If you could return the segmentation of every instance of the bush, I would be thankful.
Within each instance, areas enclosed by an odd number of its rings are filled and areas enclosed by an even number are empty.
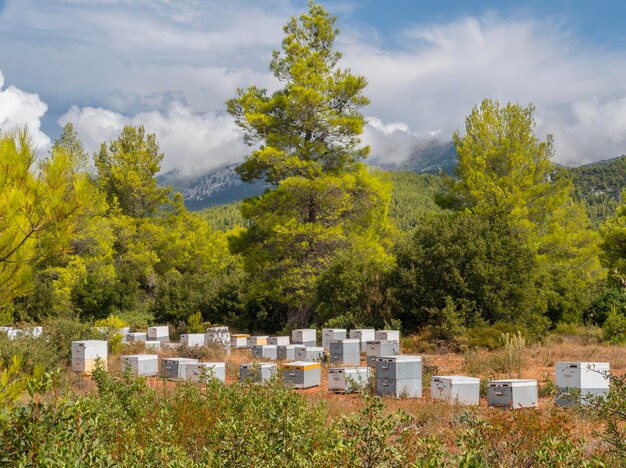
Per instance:
[[[34,337],[27,335],[22,335],[15,339],[11,340],[4,334],[0,333],[0,360],[7,362],[16,354],[22,357],[22,367],[25,372],[31,372],[37,365],[48,371],[69,365],[71,361],[71,341],[96,338],[100,339],[100,334],[87,324],[83,324],[75,320],[63,319],[53,319],[43,324],[43,334],[39,337]]]
[[[611,344],[621,344],[626,343],[626,315],[617,311],[618,310],[614,307],[609,314],[604,323],[602,328],[604,341]]]
[[[602,326],[613,308],[616,308],[617,310],[626,311],[626,288],[620,288],[614,287],[607,290],[593,301],[589,309],[584,312],[584,319],[586,323],[594,325]]]

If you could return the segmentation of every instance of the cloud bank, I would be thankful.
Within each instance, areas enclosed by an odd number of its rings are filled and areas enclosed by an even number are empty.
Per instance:
[[[239,162],[248,150],[241,144],[237,130],[224,112],[224,100],[234,96],[237,88],[252,85],[274,89],[278,84],[268,70],[272,49],[280,46],[283,24],[304,5],[287,0],[212,2],[177,0],[119,2],[113,0],[38,2],[31,0],[7,0],[0,22],[0,66],[18,87],[39,92],[39,111],[29,114],[33,124],[53,118],[53,124],[74,121],[88,148],[115,137],[125,123],[142,124],[157,134],[166,155],[164,169],[178,168],[191,174],[229,162]],[[350,19],[358,4],[337,1],[329,7],[341,9],[338,48],[344,52],[343,64],[369,80],[366,94],[373,103],[363,111],[369,117],[362,140],[371,145],[374,162],[399,164],[426,138],[436,133],[440,139],[449,138],[454,131],[463,129],[465,116],[485,97],[536,105],[537,135],[555,134],[557,162],[574,165],[626,154],[626,51],[591,46],[561,21],[524,16],[506,17],[491,14],[413,25],[388,38]]]
[[[101,142],[115,139],[126,125],[143,125],[149,133],[155,133],[165,157],[162,166],[162,173],[176,168],[185,176],[201,175],[209,170],[241,159],[248,149],[243,142],[240,130],[229,116],[209,112],[205,113],[195,113],[187,106],[178,102],[172,102],[165,111],[155,111],[142,112],[128,118],[121,113],[105,109],[89,107],[79,108],[74,106],[60,119],[59,124],[73,123],[87,150],[92,152],[97,150]]]
[[[4,76],[0,70],[0,129],[4,131],[12,131],[27,126],[29,130],[34,143],[38,149],[45,150],[49,148],[50,144],[50,139],[40,130],[41,120],[47,109],[47,105],[41,100],[37,94],[24,91],[12,85],[4,89]]]

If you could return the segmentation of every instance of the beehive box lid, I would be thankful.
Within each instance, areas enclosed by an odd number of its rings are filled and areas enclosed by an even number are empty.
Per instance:
[[[392,355],[388,356],[380,356],[375,359],[378,361],[420,361],[422,360],[421,356],[407,355]]]
[[[537,386],[537,380],[533,379],[505,379],[501,380],[493,380],[489,382],[489,386],[505,386],[516,387],[533,386]]]
[[[481,379],[474,377],[455,375],[449,375],[445,376],[441,375],[443,376],[432,376],[432,379],[450,380],[456,383],[479,383]]]
[[[126,355],[122,356],[123,359],[128,358],[135,358],[139,360],[149,360],[158,359],[158,355],[154,354],[137,354],[135,355]]]
[[[287,363],[283,365],[283,369],[289,369],[306,370],[310,369],[319,368],[321,367],[321,364],[317,362],[298,361],[294,361],[294,362]]]
[[[231,337],[234,338],[247,338],[251,336],[248,334],[231,334]]]
[[[271,368],[276,367],[276,364],[272,363],[262,363],[257,362],[253,363],[248,363],[240,364],[240,368],[251,368],[255,367],[264,368]]]

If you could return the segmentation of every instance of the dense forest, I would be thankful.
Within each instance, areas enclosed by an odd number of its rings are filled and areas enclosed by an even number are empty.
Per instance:
[[[304,21],[295,19],[287,25],[281,51],[276,52],[269,67],[283,87],[272,93],[254,86],[241,90],[225,104],[252,149],[236,170],[243,181],[267,186],[263,194],[196,213],[186,210],[180,195],[156,182],[163,156],[156,137],[141,127],[126,127],[116,140],[104,142],[91,161],[71,124],[66,125],[47,158],[37,159],[27,131],[1,134],[3,224],[0,233],[0,321],[37,322],[58,318],[94,321],[117,315],[132,324],[185,323],[199,312],[202,322],[227,324],[241,330],[275,332],[303,325],[374,326],[393,324],[410,333],[427,329],[445,339],[463,336],[466,330],[506,323],[536,337],[562,322],[603,324],[607,317],[623,327],[625,310],[624,200],[619,201],[626,157],[588,168],[559,169],[552,162],[554,142],[534,136],[534,107],[485,100],[470,111],[464,129],[453,136],[458,162],[453,176],[380,171],[365,164],[369,149],[359,141],[365,121],[360,111],[367,104],[366,79],[339,67],[342,55],[333,48],[338,31],[325,9],[314,6]]]

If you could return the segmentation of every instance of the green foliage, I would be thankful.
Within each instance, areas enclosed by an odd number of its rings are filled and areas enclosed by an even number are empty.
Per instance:
[[[622,344],[626,343],[626,315],[623,311],[619,311],[614,306],[609,313],[602,327],[603,340],[612,344]]]
[[[355,466],[371,468],[379,466],[403,466],[406,462],[406,458],[404,438],[408,432],[408,424],[412,419],[402,411],[387,417],[384,413],[384,405],[379,397],[373,396],[367,393],[362,393],[365,408],[360,412],[343,418],[341,422],[342,442],[345,446],[340,450],[347,453],[341,455],[341,465],[346,466]]]
[[[27,130],[11,134],[0,133],[0,232],[0,309],[6,310],[11,300],[31,292],[34,269],[47,260],[65,251],[75,229],[75,220],[83,208],[85,187],[87,180],[84,174],[75,173],[68,153],[60,149],[54,150],[50,157],[42,161],[37,174],[35,169],[35,150]]]
[[[275,51],[269,68],[284,86],[270,95],[264,90],[253,87],[238,92],[238,97],[227,102],[228,111],[243,130],[245,141],[251,145],[260,144],[236,170],[244,181],[264,180],[273,187],[260,196],[245,200],[242,206],[242,217],[250,223],[247,229],[231,239],[231,250],[244,256],[244,267],[251,280],[251,296],[286,305],[289,310],[288,325],[308,325],[313,315],[313,301],[319,276],[330,267],[334,258],[342,252],[369,252],[370,256],[383,258],[388,256],[385,243],[389,232],[387,217],[390,190],[379,178],[369,172],[360,162],[370,150],[360,145],[360,137],[365,121],[359,110],[369,102],[362,93],[367,81],[337,67],[341,54],[332,49],[339,30],[334,27],[335,19],[322,7],[310,2],[309,12],[291,20],[286,26],[281,51]]]
[[[189,316],[187,321],[188,325],[187,328],[189,333],[199,333],[203,331],[202,320],[202,315],[198,310],[197,312]]]
[[[70,159],[72,167],[77,171],[83,171],[87,168],[89,161],[89,157],[82,144],[72,123],[68,122],[63,128],[61,133],[52,146],[52,153],[59,151],[65,151],[68,155]]]
[[[437,326],[442,324],[441,311],[445,309],[449,316],[452,300],[461,325],[468,327],[501,321],[523,323],[534,320],[542,311],[542,305],[534,285],[536,265],[531,251],[521,243],[517,234],[505,225],[494,225],[477,217],[460,215],[438,215],[417,228],[410,239],[396,247],[397,268],[391,276],[390,284],[398,309],[398,315],[405,327],[412,328],[429,324]]]
[[[608,375],[610,383],[609,388],[609,393],[605,396],[601,395],[588,397],[584,407],[585,411],[598,420],[604,423],[604,433],[603,437],[604,441],[609,447],[612,457],[609,466],[623,466],[626,462],[626,375]]]
[[[571,178],[574,185],[574,198],[584,206],[588,217],[597,227],[608,218],[613,216],[619,203],[622,188],[626,185],[626,155],[610,160],[592,164],[560,170],[565,170]]]
[[[237,202],[229,204],[213,206],[205,209],[197,213],[208,223],[212,230],[225,232],[240,227],[245,227],[246,223],[241,213],[241,202]]]
[[[274,51],[270,69],[284,87],[270,95],[264,90],[253,87],[238,91],[238,97],[227,102],[228,111],[243,130],[245,141],[251,144],[262,143],[261,147],[251,153],[237,170],[245,182],[263,179],[274,186],[291,177],[317,178],[327,173],[339,174],[348,170],[368,154],[368,148],[360,148],[360,137],[365,121],[359,110],[370,102],[362,93],[366,85],[365,78],[352,75],[349,70],[341,70],[337,66],[342,54],[332,49],[339,31],[334,24],[336,20],[321,6],[310,3],[308,14],[302,14],[299,19],[293,18],[284,28],[285,36],[282,43],[282,51]]]
[[[2,408],[6,407],[11,404],[15,403],[29,387],[32,383],[32,379],[38,379],[42,377],[44,371],[42,367],[36,366],[33,370],[33,376],[21,372],[22,364],[22,358],[18,355],[13,355],[8,364],[5,368],[3,359],[0,359],[0,420],[5,416],[2,412]]]
[[[615,308],[619,311],[626,311],[626,288],[618,287],[611,287],[595,298],[588,309],[585,312],[584,317],[586,323],[598,325],[602,325],[605,321],[610,311]]]
[[[623,191],[622,198],[622,202],[618,207],[614,216],[608,219],[601,228],[602,241],[601,245],[603,263],[609,268],[612,281],[616,284],[626,288],[626,190]]]
[[[62,319],[55,319],[43,323],[43,335],[36,338],[25,334],[11,340],[4,334],[0,332],[0,361],[9,362],[14,355],[20,355],[22,367],[23,372],[33,373],[35,368],[40,367],[47,371],[52,371],[59,367],[65,367],[71,363],[71,341],[86,339],[100,339],[101,335],[93,330],[91,326],[74,320]]]
[[[168,201],[169,189],[158,187],[155,175],[159,172],[162,159],[164,155],[160,151],[158,143],[154,134],[146,134],[143,126],[136,127],[126,126],[117,140],[112,141],[107,146],[104,142],[95,158],[99,186],[107,196],[107,201],[113,206],[118,206],[123,214],[134,217],[141,217],[153,215],[160,206]]]

